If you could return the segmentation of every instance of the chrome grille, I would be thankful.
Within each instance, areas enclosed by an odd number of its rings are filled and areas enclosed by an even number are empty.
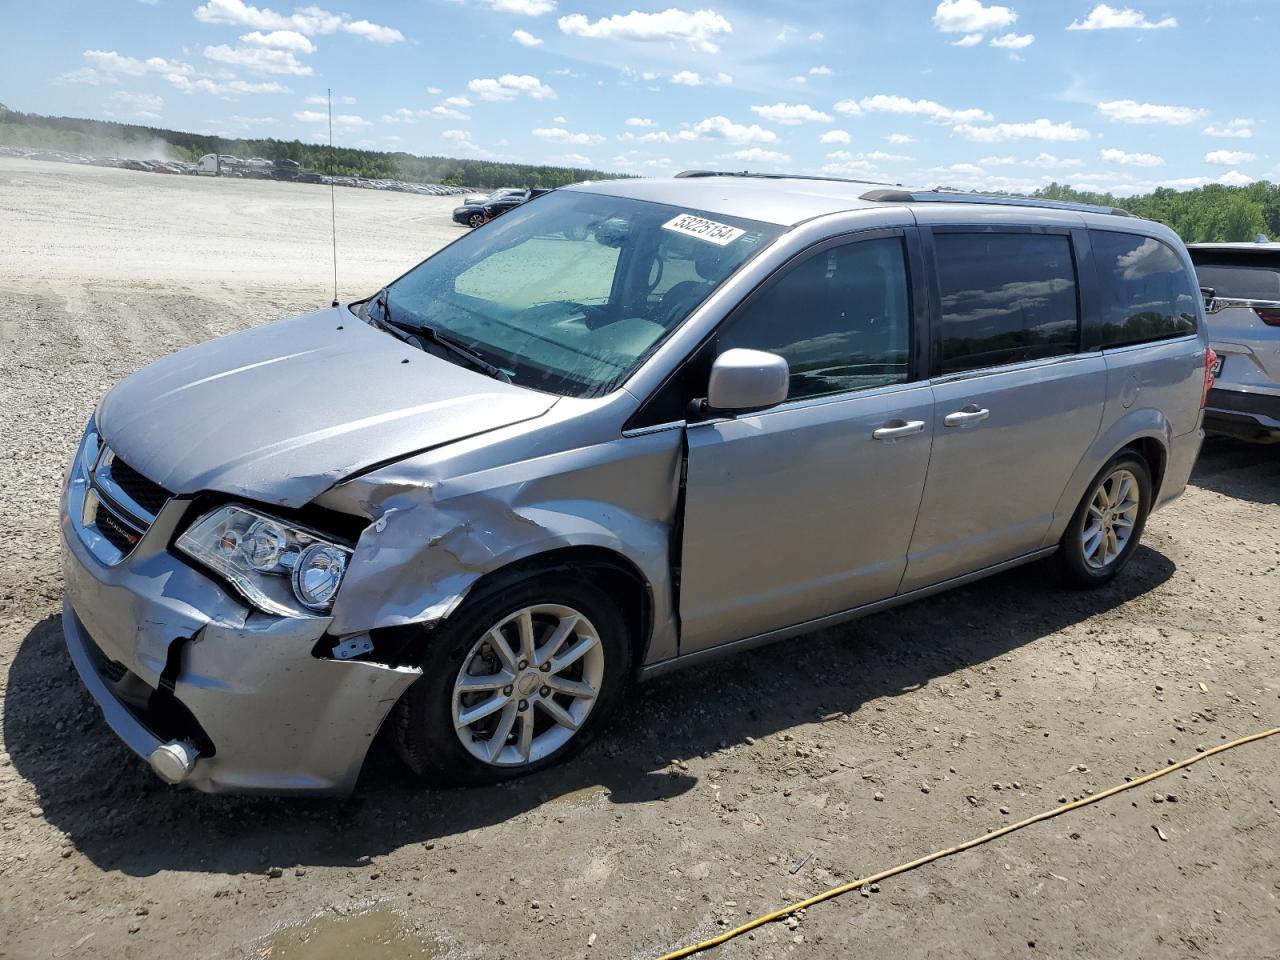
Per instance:
[[[86,492],[81,520],[86,541],[97,556],[108,564],[119,563],[134,549],[154,521],[159,511],[172,495],[120,460],[110,448],[103,446],[90,473],[90,489]]]

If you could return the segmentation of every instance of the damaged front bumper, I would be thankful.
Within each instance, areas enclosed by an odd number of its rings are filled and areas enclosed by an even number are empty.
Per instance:
[[[64,492],[61,522],[66,590],[62,628],[72,662],[115,733],[165,779],[208,792],[250,793],[345,794],[353,788],[369,746],[394,702],[420,674],[419,669],[318,658],[312,652],[330,624],[329,617],[285,618],[253,613],[216,581],[168,552],[167,547],[189,503],[170,500],[129,556],[113,564],[104,563],[91,551],[81,527],[84,487],[73,479]]]

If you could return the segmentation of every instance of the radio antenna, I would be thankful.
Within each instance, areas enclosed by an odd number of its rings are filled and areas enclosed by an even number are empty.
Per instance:
[[[330,169],[329,174],[331,193],[331,229],[333,260],[333,298],[331,306],[335,308],[339,306],[338,291],[338,261],[336,245],[336,211],[335,188],[333,179],[334,173],[333,119],[332,110],[332,90],[327,88],[329,136],[329,163]]]

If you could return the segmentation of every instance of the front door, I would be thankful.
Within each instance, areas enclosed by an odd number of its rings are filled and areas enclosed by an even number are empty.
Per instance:
[[[791,369],[789,397],[781,406],[759,413],[689,425],[680,597],[683,654],[764,633],[894,595],[905,569],[907,550],[927,471],[934,426],[931,388],[916,378],[915,321],[905,231],[889,230],[820,246],[776,275],[729,317],[708,349],[718,353],[736,346],[771,351],[786,357]]]

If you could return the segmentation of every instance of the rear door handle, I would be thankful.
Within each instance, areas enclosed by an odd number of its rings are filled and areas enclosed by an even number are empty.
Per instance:
[[[923,432],[927,423],[922,420],[905,421],[899,420],[891,420],[873,432],[873,438],[883,441],[890,441],[906,437]]]
[[[987,419],[990,415],[989,409],[979,408],[973,403],[960,410],[949,414],[944,417],[944,425],[948,427],[962,427],[976,424]]]

